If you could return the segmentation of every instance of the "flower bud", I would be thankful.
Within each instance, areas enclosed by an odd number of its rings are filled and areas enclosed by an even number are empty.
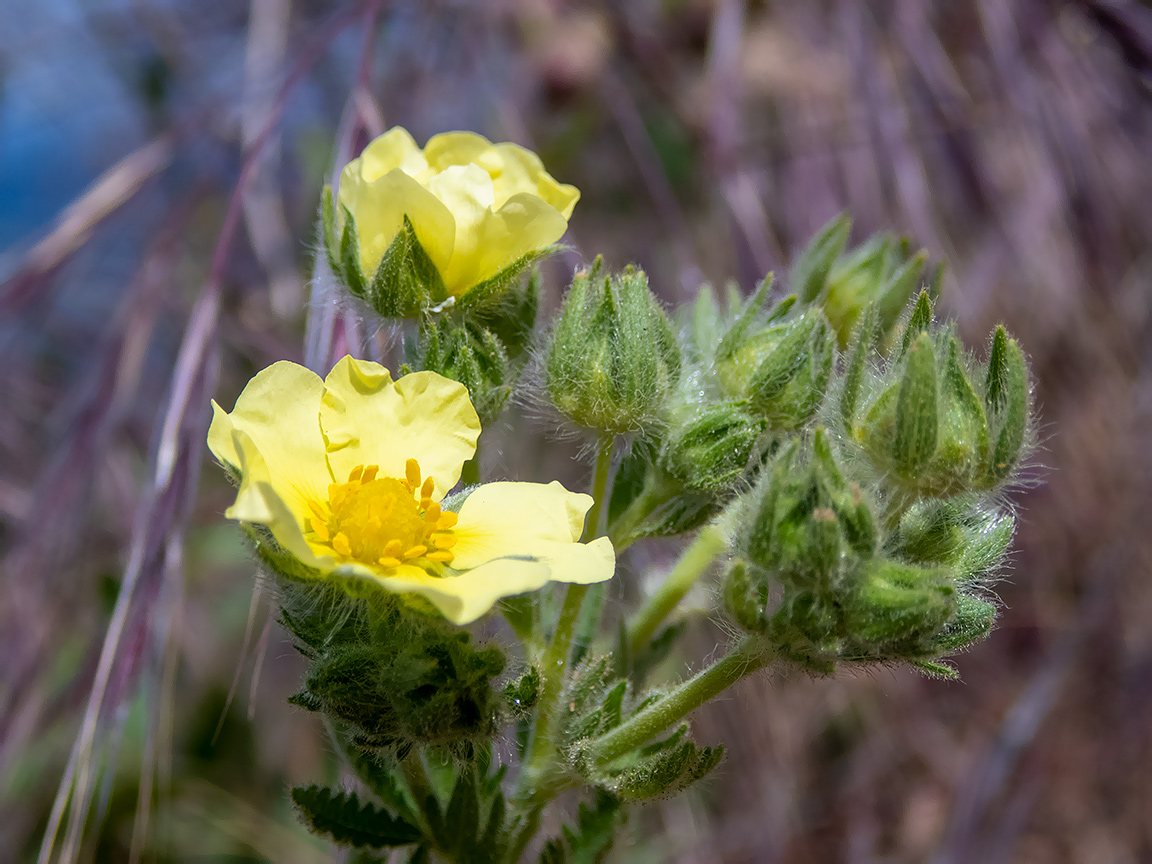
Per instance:
[[[420,370],[432,371],[463,384],[467,389],[482,426],[486,426],[499,417],[511,392],[509,364],[507,354],[501,341],[487,328],[471,324],[459,324],[441,319],[425,323],[422,329],[419,355],[414,365]]]
[[[1018,462],[1027,437],[1030,406],[1027,368],[1019,346],[1000,327],[994,335],[982,394],[973,383],[973,371],[950,327],[933,327],[927,294],[922,292],[909,317],[900,356],[883,372],[868,372],[872,380],[865,385],[853,383],[855,354],[842,393],[841,416],[848,422],[852,437],[861,443],[876,467],[912,496],[950,496],[993,489],[1007,479]],[[869,406],[857,406],[859,391],[877,394]]]
[[[352,294],[366,300],[379,315],[409,318],[446,302],[473,308],[502,293],[527,269],[550,252],[563,234],[580,193],[574,187],[555,182],[534,153],[511,143],[494,144],[471,132],[453,132],[434,136],[422,150],[405,130],[397,126],[369,144],[342,172],[337,201],[326,188],[323,196],[322,237],[330,265]]]
[[[945,569],[916,567],[885,559],[874,559],[863,563],[856,575],[857,592],[845,608],[845,625],[854,642],[875,656],[891,657],[940,632],[953,613],[955,589],[950,571]]]
[[[732,403],[722,403],[705,410],[672,432],[663,452],[664,465],[690,489],[705,491],[721,491],[729,488],[745,475],[757,443],[763,431],[764,423]]]
[[[798,295],[802,304],[812,304],[821,308],[836,334],[841,347],[847,346],[857,322],[868,305],[875,304],[883,343],[919,285],[927,254],[923,249],[912,255],[909,242],[887,234],[876,234],[851,251],[843,252],[851,227],[851,221],[843,213],[825,225],[812,239],[798,257],[790,275],[790,286]],[[931,281],[931,294],[937,294],[942,277],[942,268],[938,267]]]
[[[681,352],[668,319],[650,290],[644,272],[630,267],[612,278],[603,274],[599,257],[591,267],[577,272],[560,311],[545,356],[546,387],[553,404],[577,425],[604,433],[623,434],[648,431],[658,423],[667,400],[680,376]]]

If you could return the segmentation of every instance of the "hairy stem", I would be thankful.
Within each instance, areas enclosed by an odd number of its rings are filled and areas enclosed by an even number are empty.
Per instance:
[[[764,667],[772,659],[773,653],[770,645],[760,636],[746,636],[724,657],[681,684],[658,701],[634,715],[622,724],[591,743],[587,751],[590,764],[603,765],[621,757],[642,745],[745,676]]]
[[[567,675],[572,638],[589,585],[571,584],[568,588],[552,638],[544,652],[541,665],[541,688],[536,707],[532,733],[519,780],[516,797],[519,801],[534,807],[541,807],[545,785],[544,780],[552,771],[555,753],[556,709],[563,683]],[[596,537],[608,482],[614,439],[606,436],[599,442],[592,487],[593,503],[587,517],[583,538],[587,540]]]
[[[627,628],[628,645],[633,656],[644,647],[667,617],[683,599],[725,547],[723,532],[713,523],[703,528],[692,543],[686,548],[672,570],[664,581],[630,621]]]

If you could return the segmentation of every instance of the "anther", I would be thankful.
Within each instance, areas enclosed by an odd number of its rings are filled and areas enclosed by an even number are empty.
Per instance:
[[[403,556],[404,560],[409,560],[420,557],[426,554],[428,550],[426,546],[422,545],[417,545],[407,550]]]
[[[436,533],[431,536],[431,541],[433,545],[440,549],[449,549],[455,545],[458,539],[454,534],[444,533]]]
[[[433,551],[426,554],[425,560],[442,563],[450,563],[454,558],[454,554],[449,551],[440,550],[438,551]]]
[[[398,558],[385,556],[378,559],[378,563],[383,567],[390,568],[400,566],[402,563]]]
[[[321,542],[327,542],[330,537],[326,521],[315,517],[310,520],[311,528]]]
[[[396,559],[398,558],[402,549],[402,542],[398,539],[392,539],[387,542],[383,550],[383,555],[386,557]]]
[[[332,539],[331,544],[334,550],[340,554],[346,556],[350,556],[352,551],[349,539],[343,532],[338,532]]]
[[[425,522],[431,525],[435,525],[440,518],[441,514],[440,504],[436,503],[431,503],[425,510],[424,518]]]
[[[405,468],[406,478],[410,487],[414,490],[420,486],[421,474],[417,460],[413,459],[407,459]]]
[[[364,465],[359,465],[351,470],[348,477],[348,483],[359,481],[364,471]]]
[[[361,478],[361,483],[367,484],[375,479],[379,470],[379,465],[368,465],[363,468],[363,472]]]
[[[458,523],[458,515],[453,512],[449,511],[442,514],[437,524],[437,528],[441,530],[447,530],[452,528]]]
[[[428,477],[424,482],[421,488],[421,498],[430,498],[435,488],[434,478]]]

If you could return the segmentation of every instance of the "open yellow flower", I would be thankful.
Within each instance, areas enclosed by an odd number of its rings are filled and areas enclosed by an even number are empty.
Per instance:
[[[589,583],[610,579],[615,567],[614,551],[608,538],[578,543],[592,497],[568,491],[558,483],[497,482],[475,488],[455,513],[440,509],[440,500],[458,482],[463,463],[473,455],[481,426],[463,385],[431,372],[417,372],[393,381],[387,368],[345,356],[324,380],[304,367],[283,360],[260,372],[248,383],[230,414],[216,404],[207,442],[213,454],[240,476],[236,501],[225,513],[231,518],[268,527],[278,544],[321,578],[366,579],[390,591],[421,595],[455,624],[466,624],[486,613],[499,598],[538,589],[550,581]]]
[[[408,216],[419,242],[440,274],[449,295],[458,296],[527,255],[549,246],[562,236],[580,193],[575,187],[559,183],[547,173],[537,155],[513,143],[494,144],[472,132],[449,132],[432,137],[422,151],[404,128],[396,126],[378,138],[344,168],[339,185],[339,201],[350,211],[358,231],[361,268],[369,280]]]

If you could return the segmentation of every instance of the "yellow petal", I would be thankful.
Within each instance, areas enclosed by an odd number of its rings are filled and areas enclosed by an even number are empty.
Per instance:
[[[559,239],[567,229],[567,222],[557,210],[537,196],[526,193],[518,193],[509,198],[496,212],[486,211],[474,230],[467,255],[457,250],[444,277],[444,282],[449,293],[457,297],[473,286],[493,276],[526,254],[542,249]]]
[[[390,171],[397,168],[414,177],[418,176],[428,168],[426,159],[410,134],[402,127],[394,127],[368,144],[360,156],[348,164],[356,169],[366,181],[373,182]]]
[[[494,149],[500,157],[502,169],[498,176],[494,176],[494,183],[497,209],[513,195],[522,192],[537,195],[559,212],[566,220],[570,218],[574,208],[580,197],[580,193],[574,186],[559,183],[547,172],[538,156],[533,152],[513,143],[494,144]]]
[[[387,590],[399,593],[413,593],[425,597],[449,620],[458,625],[468,624],[485,614],[501,598],[539,589],[550,580],[550,570],[546,564],[527,560],[506,560],[494,562],[481,568],[456,575],[434,576],[413,565],[402,565],[384,574],[372,574],[375,581]]]
[[[334,476],[343,480],[357,465],[379,465],[379,475],[404,479],[407,459],[416,459],[424,476],[432,478],[435,486],[432,498],[437,501],[458,482],[463,463],[473,455],[481,425],[464,386],[432,372],[412,373],[393,383],[387,370],[375,363],[346,357],[339,361],[325,380],[319,419],[327,442],[328,458]]]
[[[307,566],[323,570],[331,569],[335,562],[330,556],[317,556],[304,537],[302,523],[308,510],[294,511],[291,504],[278,493],[266,460],[252,437],[240,429],[232,431],[232,449],[237,457],[241,480],[235,503],[224,512],[227,517],[268,527],[278,543]]]
[[[424,250],[440,272],[444,274],[452,257],[456,228],[453,213],[419,182],[400,168],[395,168],[372,181],[367,181],[351,163],[343,170],[339,190],[339,200],[351,213],[355,222],[360,245],[361,267],[370,279],[384,254],[403,225],[403,218],[407,215]]]
[[[453,567],[470,570],[496,558],[529,555],[562,556],[567,553],[582,555],[580,548],[591,548],[576,543],[583,531],[585,516],[593,501],[590,495],[569,492],[559,482],[546,483],[500,482],[483,485],[472,492],[460,508],[458,522],[454,530],[457,542],[453,549],[455,556]],[[600,581],[611,576],[611,566],[607,572],[586,581]],[[596,554],[603,559],[601,551]]]
[[[213,402],[214,416],[208,437],[209,448],[217,458],[243,472],[241,455],[235,445],[235,432],[241,432],[249,438],[267,468],[265,480],[294,513],[307,513],[309,500],[327,500],[327,486],[333,479],[329,473],[319,418],[323,383],[319,377],[305,367],[286,361],[280,361],[258,373],[247,385],[237,400],[234,410],[229,415]]]
[[[434,171],[439,172],[451,166],[461,166],[474,163],[480,166],[491,175],[501,171],[501,159],[488,138],[472,132],[457,131],[439,134],[429,139],[424,149],[424,155],[429,165]]]

